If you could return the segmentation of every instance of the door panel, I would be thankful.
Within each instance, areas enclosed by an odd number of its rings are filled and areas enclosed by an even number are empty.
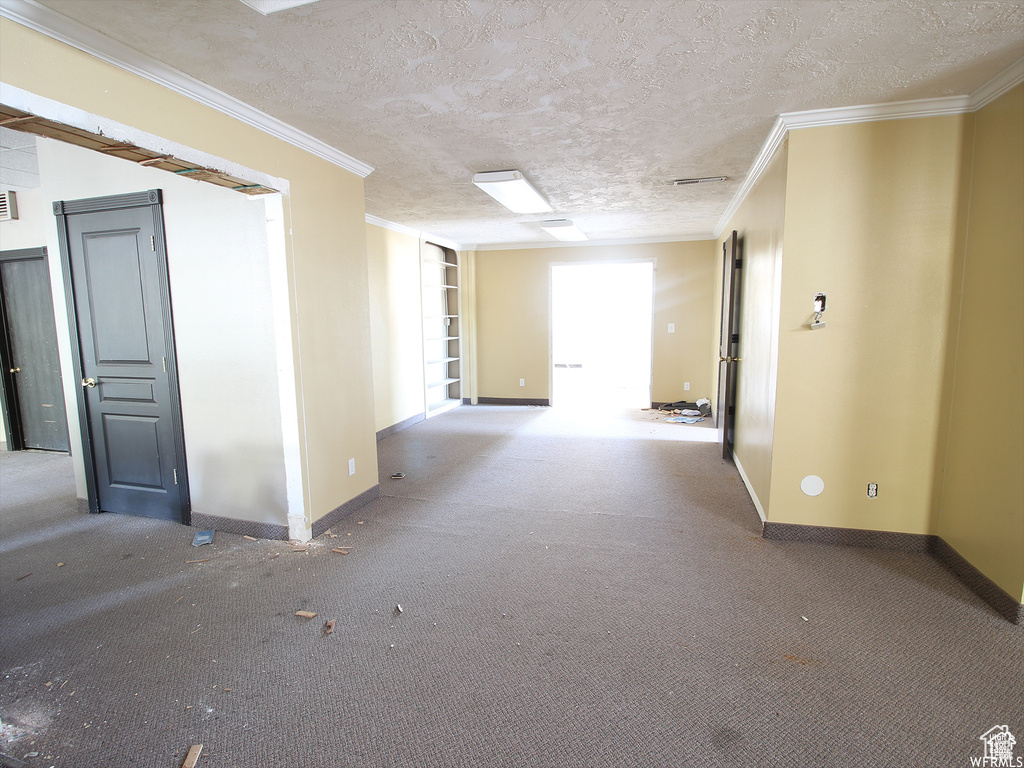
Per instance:
[[[723,245],[723,285],[721,314],[718,413],[719,440],[723,448],[723,457],[732,461],[735,438],[737,367],[739,361],[739,327],[742,260],[737,232],[733,231],[730,238]]]
[[[82,233],[82,261],[85,272],[88,309],[91,320],[92,356],[99,363],[153,363],[148,341],[148,325],[146,315],[146,294],[143,278],[143,266],[140,261],[139,241],[140,229],[123,232]]]
[[[88,453],[96,510],[151,516],[187,522],[187,494],[184,487],[184,448],[174,367],[170,304],[159,206],[148,205],[109,209],[111,198],[98,198],[102,211],[80,210],[91,201],[74,201],[79,210],[61,215],[74,313],[82,384],[83,419],[91,449]]]
[[[3,252],[0,257],[0,302],[5,330],[5,390],[7,397],[11,430],[12,448],[26,448],[67,452],[69,448],[69,442],[48,268],[45,259],[45,248]]]

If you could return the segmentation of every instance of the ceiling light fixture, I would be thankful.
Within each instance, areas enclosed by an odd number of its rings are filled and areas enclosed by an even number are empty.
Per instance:
[[[697,184],[713,182],[719,182],[727,180],[728,177],[722,176],[717,176],[715,177],[694,178],[680,179],[672,181],[671,184],[676,186],[683,185]]]
[[[573,221],[565,219],[542,221],[539,226],[558,240],[567,241],[579,241],[588,240],[587,235],[576,226]]]
[[[241,2],[265,16],[277,12],[290,9],[315,2],[318,0],[240,0]]]
[[[519,170],[476,173],[473,178],[473,183],[511,211],[518,213],[535,213],[553,211],[552,207],[523,176]]]

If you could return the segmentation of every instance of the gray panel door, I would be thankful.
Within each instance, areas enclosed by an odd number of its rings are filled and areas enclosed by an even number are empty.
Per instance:
[[[70,448],[48,268],[45,260],[46,248],[0,252],[0,302],[6,334],[5,345],[7,374],[4,378],[8,409],[16,412],[9,414],[12,448],[26,448],[67,452]]]
[[[184,481],[184,457],[174,367],[169,294],[159,206],[133,207],[93,212],[67,213],[68,202],[63,216],[76,322],[86,426],[90,445],[97,510],[143,515],[187,522],[187,495],[179,484]]]

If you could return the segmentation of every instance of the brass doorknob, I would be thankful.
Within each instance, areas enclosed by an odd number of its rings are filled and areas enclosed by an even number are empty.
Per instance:
[[[20,367],[13,367],[15,368],[10,368],[9,371],[11,373],[17,373],[21,371]]]
[[[83,378],[82,382],[82,386],[85,387],[94,388],[96,385],[96,379],[89,377],[91,378]]]

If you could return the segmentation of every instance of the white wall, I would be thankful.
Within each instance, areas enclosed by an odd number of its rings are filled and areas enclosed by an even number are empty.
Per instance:
[[[181,401],[193,512],[276,524],[287,525],[287,499],[270,256],[268,252],[268,214],[263,200],[50,140],[38,140],[42,203],[29,214],[41,222],[49,252],[73,455],[79,453],[80,438],[58,240],[49,202],[141,191],[156,188],[162,189]],[[85,497],[84,472],[80,456],[75,459],[79,495]],[[281,227],[280,210],[270,215],[274,226]]]

